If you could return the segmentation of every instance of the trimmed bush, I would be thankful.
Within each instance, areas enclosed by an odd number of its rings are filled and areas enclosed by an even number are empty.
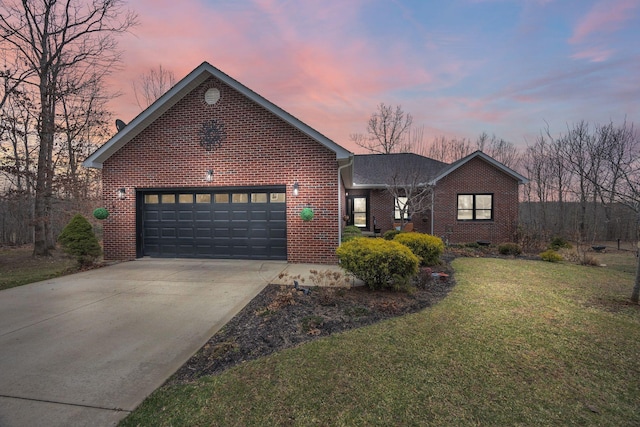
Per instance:
[[[105,208],[98,208],[93,211],[93,214],[96,219],[102,220],[106,219],[109,215],[109,213],[107,209]]]
[[[362,232],[360,228],[354,225],[351,225],[344,227],[342,235],[342,242],[346,242],[354,238],[362,236]]]
[[[543,261],[552,262],[559,262],[563,260],[563,258],[560,254],[555,251],[551,249],[548,249],[548,250],[541,253],[539,255]]]
[[[420,258],[422,265],[434,265],[439,263],[440,257],[444,251],[444,242],[438,237],[427,234],[413,232],[397,234],[394,238],[394,241],[401,243],[410,248],[412,252]]]
[[[522,251],[519,245],[515,243],[504,243],[498,246],[498,252],[502,255],[511,255],[516,256],[521,255]]]
[[[363,281],[370,288],[374,290],[388,287],[398,289],[407,284],[411,278],[418,273],[419,259],[407,246],[400,243],[383,239],[359,237],[344,243],[336,250],[341,265],[344,269]]]
[[[386,240],[394,240],[395,236],[401,233],[402,233],[402,231],[393,229],[394,230],[389,230],[387,231],[383,234],[383,238]]]
[[[66,253],[76,258],[81,265],[91,265],[102,253],[101,247],[94,233],[91,225],[84,216],[80,214],[76,214],[62,231],[58,238],[58,240]]]

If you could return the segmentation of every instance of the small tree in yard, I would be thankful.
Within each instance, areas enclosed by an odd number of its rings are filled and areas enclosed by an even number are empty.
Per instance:
[[[93,231],[91,224],[80,214],[76,214],[59,235],[58,240],[67,254],[76,257],[80,265],[91,265],[102,252],[101,247]]]

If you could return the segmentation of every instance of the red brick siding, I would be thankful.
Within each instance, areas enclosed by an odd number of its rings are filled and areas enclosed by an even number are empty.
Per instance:
[[[483,160],[479,158],[474,158],[438,182],[435,189],[434,226],[434,234],[448,240],[451,243],[464,243],[484,240],[494,243],[510,242],[514,240],[518,218],[518,181]],[[493,221],[482,222],[457,221],[457,194],[478,194],[480,193],[493,193]]]
[[[104,224],[105,257],[109,259],[130,260],[136,257],[136,227],[134,190],[171,187],[194,188],[286,185],[287,201],[287,250],[289,262],[336,263],[335,250],[338,244],[338,191],[336,154],[218,80],[211,78],[190,93],[106,161],[103,166],[103,196],[111,214]],[[203,123],[213,118],[225,124],[226,139],[222,146],[208,152],[199,145],[199,131]],[[221,93],[220,99],[213,107],[204,103],[204,93],[208,87],[217,87]],[[315,216],[311,222],[303,222],[299,216],[300,209],[307,206],[314,208]],[[127,188],[126,200],[117,200],[116,191],[122,187]],[[299,197],[292,196],[292,185],[297,181],[300,187]],[[205,182],[205,172],[213,168],[214,174],[212,182]]]

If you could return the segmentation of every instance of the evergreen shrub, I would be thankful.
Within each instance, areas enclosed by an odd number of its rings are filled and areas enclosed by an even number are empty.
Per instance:
[[[420,258],[422,265],[435,265],[439,263],[440,257],[444,251],[444,244],[441,238],[427,234],[415,232],[397,234],[394,238],[394,241],[401,243],[410,248],[412,252]]]
[[[504,243],[499,245],[498,248],[498,252],[502,255],[510,255],[517,256],[521,254],[522,252],[521,248],[518,244],[507,242],[509,243]]]
[[[62,231],[58,238],[58,240],[66,253],[76,258],[81,265],[91,265],[101,255],[102,251],[101,247],[94,233],[91,225],[84,216],[80,214],[76,214]]]
[[[344,227],[342,235],[342,242],[346,242],[354,238],[362,236],[362,232],[360,228],[354,225],[351,225]]]
[[[563,261],[563,257],[558,253],[551,249],[549,249],[539,254],[542,260],[549,262],[558,262]]]
[[[399,289],[407,284],[417,274],[419,265],[419,258],[406,246],[400,243],[379,238],[371,238],[359,237],[344,243],[336,250],[341,265],[344,269],[363,281],[372,290],[387,288]]]

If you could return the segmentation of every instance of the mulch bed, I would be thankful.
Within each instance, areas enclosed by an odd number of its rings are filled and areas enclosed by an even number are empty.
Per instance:
[[[372,324],[390,318],[416,312],[435,304],[444,298],[454,285],[453,274],[447,263],[447,267],[439,267],[437,271],[444,272],[449,276],[433,278],[429,270],[419,274],[417,286],[409,291],[372,291],[365,287],[340,288],[330,287],[313,287],[306,293],[291,286],[269,285],[215,335],[184,365],[170,379],[167,384],[177,384],[191,382],[203,376],[214,375],[243,362],[259,358],[296,345],[336,333]]]

